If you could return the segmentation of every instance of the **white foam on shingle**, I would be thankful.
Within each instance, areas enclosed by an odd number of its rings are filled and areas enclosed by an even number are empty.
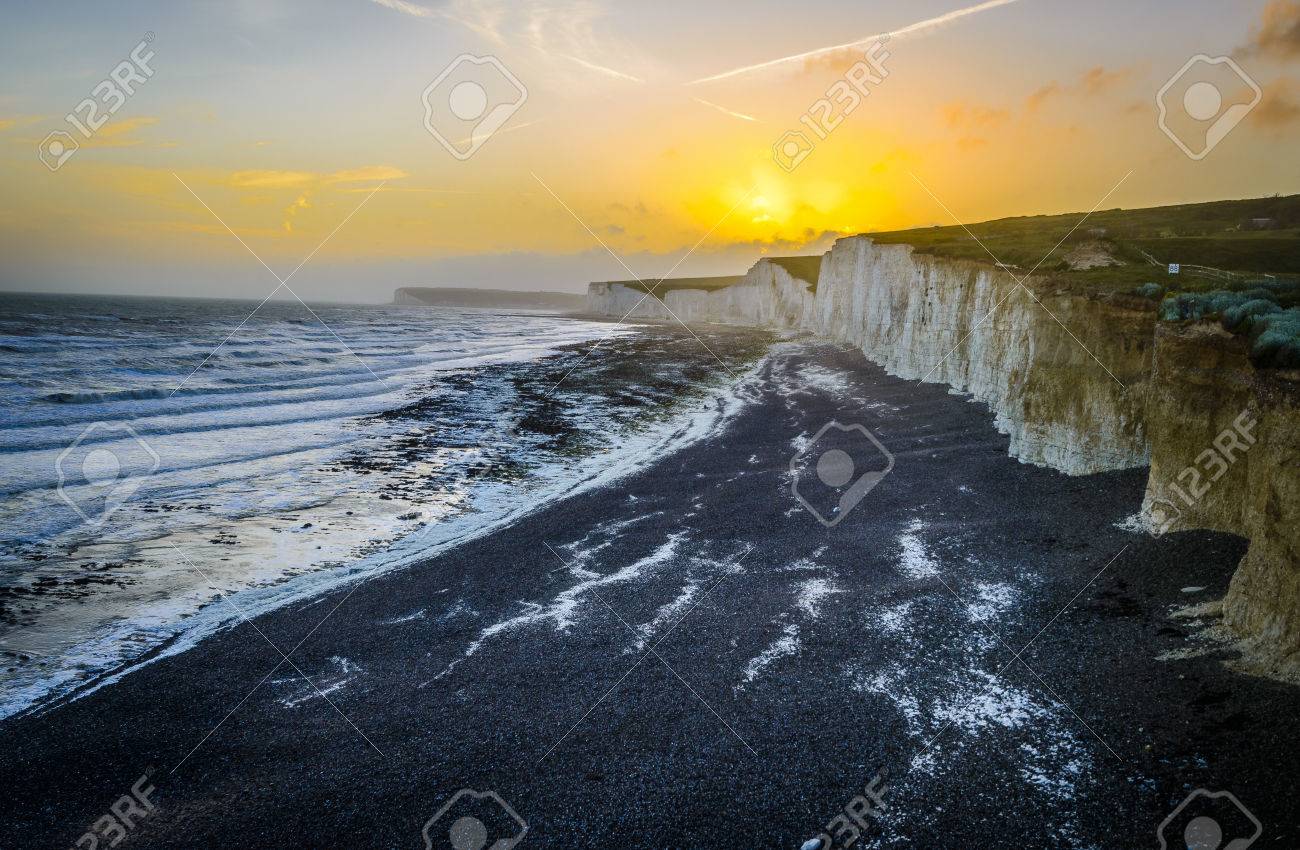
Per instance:
[[[636,628],[640,635],[633,645],[625,651],[630,652],[643,650],[649,641],[656,638],[661,629],[671,629],[679,621],[696,605],[701,589],[701,584],[693,579],[688,579],[675,598],[658,608],[653,618],[647,623]]]
[[[913,602],[909,600],[902,603],[874,613],[874,622],[884,631],[891,634],[899,634],[905,631],[908,626]]]
[[[797,654],[801,646],[799,635],[799,626],[795,624],[787,624],[783,629],[782,634],[757,656],[749,661],[743,672],[743,683],[749,683],[753,681],[775,662],[782,658]]]
[[[1017,591],[1010,584],[987,582],[982,582],[976,585],[976,598],[966,604],[967,614],[971,621],[977,623],[988,622],[1010,608],[1014,603],[1018,595]]]
[[[919,535],[928,526],[919,519],[914,519],[909,525],[907,530],[896,539],[900,548],[899,568],[909,577],[915,579],[931,578],[939,574],[939,564],[929,553]]]
[[[330,656],[329,661],[335,669],[334,675],[323,678],[319,676],[305,681],[305,675],[288,677],[272,681],[276,685],[292,683],[298,683],[301,687],[295,694],[281,699],[281,704],[286,708],[292,708],[318,698],[328,699],[329,695],[340,690],[350,683],[357,675],[364,672],[358,665],[346,658],[339,656]]]
[[[550,623],[556,631],[567,632],[578,622],[582,610],[594,605],[607,612],[599,591],[609,586],[634,581],[675,557],[679,546],[686,537],[683,531],[672,535],[649,554],[611,573],[603,574],[583,568],[580,560],[569,563],[570,573],[581,580],[564,590],[547,603],[521,602],[525,610],[519,614],[497,622],[485,628],[458,659],[454,661],[435,678],[441,678],[449,673],[463,660],[473,655],[489,640],[527,627]]]
[[[817,619],[820,615],[820,604],[826,597],[843,592],[832,580],[818,578],[804,581],[798,586],[796,604],[802,610],[812,619]]]
[[[992,723],[1008,729],[1017,728],[1032,720],[1043,716],[1043,709],[1026,692],[1012,687],[999,677],[986,671],[974,670],[975,694],[963,694],[935,705],[933,716],[942,723],[949,723],[968,733],[975,733]]]
[[[426,615],[425,609],[419,609],[410,613],[378,621],[380,625],[396,625],[423,619]]]
[[[1115,528],[1135,533],[1146,534],[1150,533],[1151,527],[1149,522],[1142,512],[1137,512],[1113,524]]]
[[[907,672],[898,668],[875,671],[871,674],[851,678],[851,685],[857,692],[880,695],[889,700],[905,721],[909,734],[916,736],[922,733],[925,720],[919,699],[907,689]]]

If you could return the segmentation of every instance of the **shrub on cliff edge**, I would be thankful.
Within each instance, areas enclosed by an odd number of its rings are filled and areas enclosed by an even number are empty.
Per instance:
[[[1221,323],[1226,329],[1236,333],[1248,330],[1246,326],[1249,319],[1260,316],[1280,312],[1281,308],[1273,300],[1257,299],[1251,299],[1227,308],[1222,312]]]
[[[1201,293],[1181,293],[1167,297],[1160,303],[1159,318],[1164,321],[1199,321],[1217,319],[1224,328],[1236,334],[1249,336],[1250,342],[1249,350],[1252,363],[1263,368],[1300,368],[1300,308],[1282,309],[1273,294],[1279,287],[1258,287],[1246,292],[1219,290]]]
[[[1277,368],[1300,368],[1300,307],[1254,317],[1250,321],[1250,333],[1252,337],[1251,358],[1259,366]]]

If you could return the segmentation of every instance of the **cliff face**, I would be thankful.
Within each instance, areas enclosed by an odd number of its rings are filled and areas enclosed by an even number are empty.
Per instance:
[[[868,357],[898,376],[948,384],[991,405],[998,429],[1011,436],[1011,453],[1023,461],[1049,465],[1073,475],[1143,465],[1148,457],[1138,396],[1125,388],[1143,380],[1149,368],[1153,316],[1085,299],[1039,295],[1042,305],[1006,271],[982,265],[913,255],[909,246],[875,246],[865,236],[839,242],[825,258],[814,306],[811,330],[861,347]],[[1071,337],[1072,332],[1106,326],[1114,330],[1104,345],[1089,343],[1100,363]]]
[[[1005,271],[982,265],[914,255],[909,245],[876,245],[867,237],[841,238],[823,258],[815,290],[774,262],[760,259],[739,284],[710,292],[682,289],[667,291],[662,300],[618,283],[591,284],[587,309],[601,314],[645,318],[758,325],[807,331],[863,349],[867,357],[900,377],[946,383],[985,402],[995,411],[997,428],[1011,437],[1011,452],[1023,461],[1049,465],[1073,475],[1143,465],[1149,461],[1138,394],[1124,389],[1148,375],[1154,314],[1083,299],[1040,295],[1043,307]],[[1065,325],[1087,338],[1100,363],[1072,338]]]
[[[1256,401],[1260,442],[1248,457],[1246,491],[1237,493],[1244,503],[1244,534],[1252,541],[1245,557],[1235,574],[1223,606],[1227,621],[1236,631],[1259,639],[1267,649],[1294,655],[1300,652],[1300,399],[1293,382],[1262,381]]]
[[[1147,413],[1152,447],[1151,467],[1144,507],[1171,514],[1170,530],[1209,528],[1248,537],[1251,545],[1233,578],[1224,606],[1225,620],[1239,633],[1256,639],[1263,647],[1283,654],[1300,652],[1300,384],[1287,374],[1256,370],[1250,363],[1244,342],[1213,325],[1195,324],[1187,326],[1165,325],[1158,329]]]
[[[1209,528],[1247,536],[1252,542],[1223,606],[1230,625],[1284,653],[1300,651],[1300,439],[1300,413],[1294,381],[1255,372],[1238,340],[1206,327],[1156,327],[1155,311],[1115,301],[1052,292],[1041,279],[1020,286],[1008,272],[988,265],[916,255],[907,245],[875,245],[868,236],[840,239],[824,257],[815,283],[796,278],[775,262],[761,259],[737,284],[712,291],[671,289],[661,299],[617,282],[590,285],[588,310],[610,316],[758,325],[809,332],[860,348],[868,358],[900,377],[945,383],[988,404],[1015,457],[1077,475],[1151,464],[1145,506],[1149,519],[1168,519],[1168,529]],[[1234,458],[1208,489],[1199,480],[1191,505],[1168,486],[1193,479],[1183,470],[1198,463],[1219,469],[1205,452],[1218,438]],[[1221,432],[1250,423],[1254,443],[1243,453]]]

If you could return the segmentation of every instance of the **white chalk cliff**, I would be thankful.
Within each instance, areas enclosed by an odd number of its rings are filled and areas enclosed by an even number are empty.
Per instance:
[[[1134,396],[1126,386],[1144,379],[1149,369],[1154,316],[1098,302],[1036,293],[1021,288],[1010,273],[990,266],[913,254],[910,245],[875,245],[868,236],[841,238],[823,258],[816,284],[796,278],[777,262],[760,259],[738,284],[711,291],[673,288],[657,299],[624,282],[590,284],[587,310],[609,316],[662,319],[751,325],[804,331],[860,348],[868,358],[899,377],[945,383],[990,405],[998,429],[1011,437],[1011,453],[1024,461],[1048,465],[1074,475],[1148,464],[1149,454]],[[1071,337],[1065,325],[1106,325],[1113,337],[1092,354]]]

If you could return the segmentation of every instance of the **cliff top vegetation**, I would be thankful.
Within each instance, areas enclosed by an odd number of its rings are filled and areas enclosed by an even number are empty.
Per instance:
[[[881,244],[911,244],[919,254],[989,263],[1000,262],[1019,276],[1036,269],[1035,276],[1074,292],[1125,292],[1150,281],[1176,291],[1203,291],[1220,287],[1226,280],[1300,274],[1300,197],[1295,195],[1128,210],[1118,209],[1095,211],[1084,220],[1084,213],[1015,217],[977,223],[863,234]],[[1170,263],[1181,266],[1178,276],[1169,274]]]

